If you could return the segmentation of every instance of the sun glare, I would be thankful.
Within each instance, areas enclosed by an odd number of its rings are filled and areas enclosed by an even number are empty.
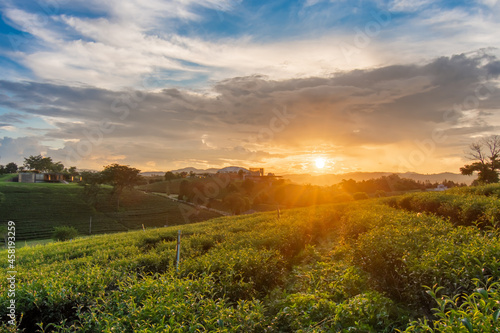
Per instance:
[[[324,158],[318,158],[315,160],[315,164],[318,169],[321,169],[325,167],[325,162],[326,162]]]

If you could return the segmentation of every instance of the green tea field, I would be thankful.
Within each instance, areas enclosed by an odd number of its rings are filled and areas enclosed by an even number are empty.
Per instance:
[[[205,220],[220,215],[210,212],[202,211],[191,213],[192,208],[167,199],[137,191],[126,191],[122,194],[120,210],[116,210],[115,204],[106,198],[106,193],[101,195],[99,204],[95,207],[90,206],[84,199],[82,187],[75,184],[67,184],[59,183],[49,184],[39,183],[35,184],[8,182],[0,182],[0,215],[3,224],[9,220],[16,222],[17,240],[43,239],[50,238],[54,227],[65,225],[76,227],[81,235],[107,233],[141,229],[143,224],[147,228],[181,224]],[[92,216],[92,225],[90,231],[90,220]],[[189,215],[189,219],[184,218]]]
[[[481,188],[441,193],[418,193],[399,197],[320,206],[282,211],[280,217],[273,213],[218,218],[203,222],[171,227],[95,236],[19,249],[15,253],[15,295],[0,294],[0,314],[3,331],[48,332],[500,332],[500,234],[498,228],[500,205],[498,184],[494,192],[485,194]],[[3,285],[7,285],[8,253],[5,249],[0,254],[2,270],[0,276]],[[177,271],[175,262],[177,229],[182,231],[180,266]],[[15,298],[16,327],[8,324],[9,304]]]

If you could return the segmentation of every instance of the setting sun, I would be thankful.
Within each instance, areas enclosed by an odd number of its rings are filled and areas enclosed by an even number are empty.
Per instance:
[[[315,164],[317,168],[321,169],[325,167],[325,162],[326,162],[324,158],[318,158],[315,160]]]

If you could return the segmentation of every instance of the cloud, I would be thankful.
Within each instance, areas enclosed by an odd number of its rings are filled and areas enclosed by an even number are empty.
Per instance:
[[[408,63],[432,58],[443,54],[460,53],[479,48],[499,46],[496,34],[500,27],[494,11],[484,11],[481,6],[427,6],[428,1],[409,2],[401,0],[384,3],[368,3],[350,20],[340,17],[328,18],[317,27],[317,20],[311,24],[310,19],[326,11],[322,6],[311,6],[318,1],[306,1],[307,15],[290,5],[290,15],[297,15],[293,35],[283,35],[281,22],[257,15],[245,3],[222,0],[192,1],[111,1],[101,2],[93,0],[89,2],[56,3],[50,10],[34,9],[11,2],[3,11],[8,23],[30,35],[18,37],[27,40],[17,52],[2,52],[28,69],[36,79],[80,86],[86,85],[119,91],[124,87],[145,88],[143,80],[156,73],[162,73],[157,88],[169,86],[206,88],[207,84],[232,77],[265,74],[276,80],[312,77],[328,77],[339,70],[366,69],[398,63]],[[329,2],[327,13],[351,12],[344,2]],[[389,14],[390,10],[409,12],[403,17]],[[277,15],[265,6],[258,13]],[[265,26],[267,32],[252,30],[250,26]],[[388,20],[379,21],[381,13],[390,15]],[[209,29],[213,26],[227,26],[215,31]],[[212,12],[224,13],[222,18]],[[240,25],[247,28],[241,33]],[[229,33],[232,28],[239,33]]]
[[[350,166],[349,161],[357,160],[356,165],[366,167],[372,160],[390,156],[392,151],[398,150],[403,154],[414,146],[416,141],[426,141],[436,129],[442,130],[448,139],[436,148],[443,158],[456,152],[446,151],[446,147],[456,147],[479,135],[485,135],[497,129],[500,124],[498,109],[500,94],[496,81],[499,75],[500,60],[482,51],[472,54],[438,58],[428,63],[339,72],[328,78],[316,77],[276,80],[261,76],[236,77],[218,82],[209,93],[195,93],[186,90],[172,89],[150,92],[132,90],[116,91],[101,88],[64,86],[50,83],[0,81],[0,88],[8,98],[0,98],[0,107],[33,116],[42,116],[53,127],[45,130],[44,139],[58,142],[59,148],[49,150],[66,164],[97,168],[116,161],[146,167],[154,162],[157,167],[182,166],[183,162],[194,159],[201,161],[198,167],[217,167],[228,163],[249,165],[295,161],[315,151],[339,158],[337,166]],[[20,159],[27,152],[18,149],[18,141],[5,140],[2,146]],[[39,149],[51,149],[48,141],[46,145],[34,145]],[[388,161],[381,160],[382,165],[388,165]]]

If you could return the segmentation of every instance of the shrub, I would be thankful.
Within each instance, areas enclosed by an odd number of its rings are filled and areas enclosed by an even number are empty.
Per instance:
[[[62,226],[60,227],[56,227],[54,228],[54,232],[52,238],[58,241],[64,241],[69,240],[74,238],[78,235],[78,231],[76,228],[67,226]]]
[[[434,300],[439,307],[433,309],[435,315],[438,319],[431,324],[426,319],[412,322],[405,332],[498,332],[498,328],[500,324],[500,309],[498,305],[500,302],[500,286],[498,282],[489,283],[483,286],[477,279],[475,282],[476,290],[468,294],[458,295],[451,297],[445,295],[441,297],[437,295],[441,289],[440,287],[429,290],[428,293]]]
[[[369,198],[367,194],[364,192],[358,192],[353,194],[353,199],[356,200],[362,200],[367,199]]]

